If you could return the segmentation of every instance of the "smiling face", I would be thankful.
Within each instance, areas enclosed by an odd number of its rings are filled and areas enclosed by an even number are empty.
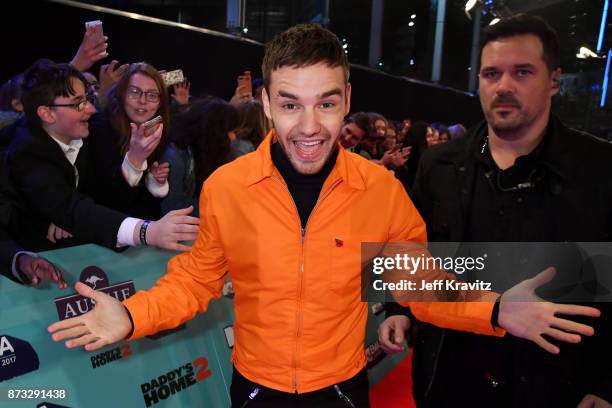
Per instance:
[[[437,131],[430,127],[427,127],[427,131],[426,136],[427,147],[430,147],[439,143],[439,135]]]
[[[381,119],[377,119],[374,123],[374,130],[380,138],[386,138],[387,130],[387,125],[385,121]]]
[[[551,97],[559,91],[555,83],[559,78],[560,70],[550,71],[543,58],[543,44],[537,36],[529,34],[499,39],[488,43],[483,49],[481,57],[480,86],[480,97],[482,108],[490,128],[501,137],[505,134],[517,134],[530,128],[537,122],[547,122],[551,105]]]
[[[341,130],[341,135],[340,142],[344,148],[349,148],[354,146],[361,142],[364,137],[366,132],[362,129],[358,127],[356,123],[352,122],[344,124]]]
[[[345,83],[345,73],[341,66],[330,68],[325,62],[298,68],[292,66],[284,66],[271,72],[269,89],[263,89],[263,102],[266,115],[273,121],[279,143],[295,170],[302,174],[314,174],[319,172],[336,147],[344,117],[350,111],[350,84]]]
[[[156,114],[160,105],[160,92],[155,81],[150,77],[141,73],[137,72],[130,77],[129,83],[124,100],[124,108],[129,120],[137,124],[143,123],[153,118]],[[151,100],[156,98],[150,95],[157,95],[157,100]],[[149,96],[145,95],[148,91]]]
[[[48,107],[41,106],[38,110],[44,128],[51,134],[67,144],[71,141],[86,138],[89,134],[89,127],[88,120],[96,111],[95,107],[89,102],[84,105],[84,109],[79,112],[75,107],[68,106]],[[85,86],[81,80],[73,77],[71,80],[71,86],[75,93],[67,97],[59,96],[54,99],[53,104],[59,105],[79,103],[86,100]]]

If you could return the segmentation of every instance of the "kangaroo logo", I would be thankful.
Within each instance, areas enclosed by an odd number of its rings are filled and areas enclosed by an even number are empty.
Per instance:
[[[91,276],[85,280],[85,283],[89,283],[92,288],[95,289],[96,289],[96,283],[99,281],[103,281],[103,279],[95,275],[93,275]]]
[[[98,267],[94,266],[88,266],[82,270],[79,280],[89,286],[93,289],[97,289],[109,286],[110,285],[109,280],[105,271]]]

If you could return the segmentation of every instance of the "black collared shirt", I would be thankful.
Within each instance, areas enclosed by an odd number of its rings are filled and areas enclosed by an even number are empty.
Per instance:
[[[476,164],[475,168],[473,188],[466,226],[466,241],[481,242],[519,242],[554,241],[555,233],[554,215],[550,210],[551,191],[550,184],[554,176],[546,165],[546,145],[550,139],[547,135],[530,154],[518,157],[512,166],[504,170],[500,169],[494,161],[485,135],[474,153]]]

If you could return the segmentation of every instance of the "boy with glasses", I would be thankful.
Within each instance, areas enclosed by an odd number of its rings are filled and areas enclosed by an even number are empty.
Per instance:
[[[44,239],[52,224],[60,231],[54,235],[69,238],[63,241],[61,246],[89,243],[95,243],[109,247],[143,244],[148,244],[175,250],[184,250],[188,248],[177,241],[192,240],[197,236],[198,219],[187,216],[192,210],[188,208],[170,213],[156,223],[129,217],[122,213],[97,204],[91,196],[98,182],[96,168],[96,152],[92,151],[89,141],[89,119],[96,111],[85,91],[87,82],[79,71],[67,64],[57,64],[48,60],[39,60],[25,73],[23,102],[27,125],[18,129],[14,140],[9,150],[8,166],[11,179],[17,191],[23,199],[31,221],[20,229],[19,241],[30,249],[39,250],[58,248]],[[127,188],[123,183],[108,183],[117,187],[117,191],[107,191],[106,194],[122,194],[121,188]]]

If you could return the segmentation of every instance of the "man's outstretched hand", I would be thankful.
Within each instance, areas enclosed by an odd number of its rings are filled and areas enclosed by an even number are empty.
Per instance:
[[[83,346],[88,351],[93,351],[126,338],[132,330],[132,324],[123,304],[113,297],[102,292],[96,291],[79,281],[75,286],[78,293],[95,301],[95,308],[83,315],[54,323],[48,327],[54,341],[67,340],[65,344],[68,348]]]
[[[501,296],[498,320],[499,325],[512,335],[532,341],[548,352],[555,354],[560,352],[559,348],[545,339],[545,335],[560,341],[571,343],[577,343],[581,341],[581,336],[590,336],[594,335],[594,329],[590,326],[558,317],[560,315],[599,317],[601,312],[595,308],[584,306],[552,303],[543,300],[534,293],[537,288],[552,280],[556,272],[554,268],[548,268],[534,277],[521,282],[507,291]]]

